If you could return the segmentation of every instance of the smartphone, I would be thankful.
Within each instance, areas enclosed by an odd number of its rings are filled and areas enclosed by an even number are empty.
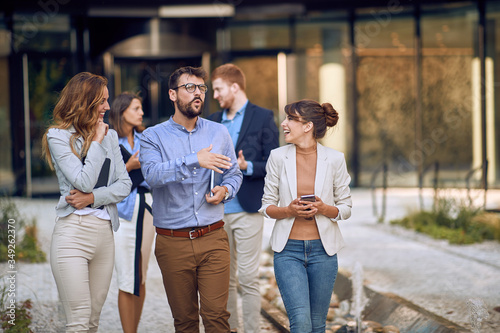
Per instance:
[[[312,194],[310,195],[302,195],[300,198],[300,200],[305,201],[315,202],[316,201],[315,196],[316,195]]]
[[[312,194],[310,195],[302,195],[300,198],[300,200],[305,201],[314,202],[316,201],[315,196],[316,195]],[[306,220],[311,220],[314,218],[306,218]],[[309,208],[307,209],[305,210],[312,210]]]

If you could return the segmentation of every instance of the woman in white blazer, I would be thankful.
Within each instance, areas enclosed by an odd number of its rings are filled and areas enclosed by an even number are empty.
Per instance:
[[[337,222],[350,217],[352,204],[349,185],[351,179],[347,171],[344,155],[337,151],[323,146],[317,141],[325,135],[327,128],[335,126],[338,120],[338,114],[329,103],[320,104],[311,100],[302,100],[285,106],[286,117],[282,124],[286,142],[291,144],[272,150],[267,163],[264,193],[260,212],[269,218],[277,219],[271,237],[271,245],[274,252],[274,269],[277,282],[290,322],[290,333],[325,332],[326,318],[338,268],[337,253],[344,244]],[[313,197],[314,202],[300,199],[304,194]]]
[[[53,123],[44,135],[43,141],[43,152],[48,163],[55,171],[58,179],[61,197],[56,207],[56,224],[53,232],[50,255],[51,266],[67,321],[66,332],[97,332],[101,310],[107,295],[113,271],[114,250],[113,231],[119,228],[119,220],[116,204],[128,196],[132,184],[124,165],[116,132],[108,129],[108,125],[103,122],[104,113],[109,110],[107,80],[101,76],[83,72],[74,76],[63,89],[53,112]]]

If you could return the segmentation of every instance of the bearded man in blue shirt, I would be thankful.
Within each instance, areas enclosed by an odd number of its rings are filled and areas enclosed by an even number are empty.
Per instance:
[[[145,130],[141,139],[140,162],[145,181],[151,186],[153,195],[153,216],[157,234],[155,253],[161,271],[168,300],[172,312],[176,332],[199,332],[199,314],[207,333],[229,332],[229,313],[226,309],[228,295],[230,258],[228,238],[223,226],[224,204],[233,198],[240,188],[242,177],[229,133],[225,126],[199,117],[202,112],[206,93],[209,88],[205,85],[206,73],[202,68],[182,67],[173,72],[169,80],[169,96],[175,106],[175,113],[169,120]],[[219,183],[211,189],[211,171],[221,175]],[[197,309],[200,301],[201,309]]]

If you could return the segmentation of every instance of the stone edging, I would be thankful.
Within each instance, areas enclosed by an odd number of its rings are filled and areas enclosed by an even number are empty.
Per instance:
[[[363,320],[368,320],[377,322],[383,325],[391,325],[397,327],[400,332],[427,332],[440,333],[469,332],[466,329],[460,326],[434,314],[406,300],[395,295],[383,293],[379,293],[365,286],[365,292],[369,302],[363,312]],[[289,322],[286,314],[274,306],[263,297],[261,313],[267,319],[279,330],[285,333],[289,333]],[[335,285],[334,292],[339,298],[339,300],[350,299],[352,295],[351,283],[348,272],[339,270]]]

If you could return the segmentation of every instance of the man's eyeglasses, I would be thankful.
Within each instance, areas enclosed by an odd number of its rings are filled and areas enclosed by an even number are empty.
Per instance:
[[[193,83],[187,83],[171,89],[177,89],[181,87],[185,87],[186,91],[190,93],[194,93],[196,89],[197,86],[200,91],[200,92],[204,94],[207,92],[208,88],[208,86],[204,84],[201,84],[197,85]]]

